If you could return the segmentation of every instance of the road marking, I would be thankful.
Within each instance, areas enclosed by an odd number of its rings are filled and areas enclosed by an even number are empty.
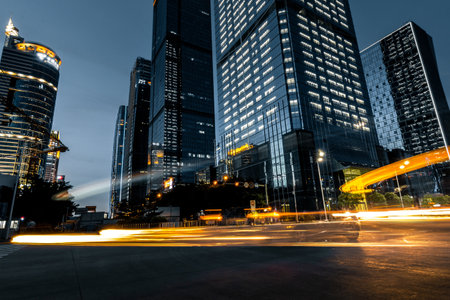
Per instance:
[[[4,245],[0,245],[0,259],[7,256],[12,253],[21,249],[26,246],[21,245],[5,244]]]

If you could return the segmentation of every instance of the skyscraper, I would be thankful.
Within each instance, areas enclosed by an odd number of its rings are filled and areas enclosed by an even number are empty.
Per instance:
[[[14,175],[20,170],[21,176],[30,175],[43,175],[45,155],[42,151],[49,143],[58,84],[61,61],[54,51],[40,43],[32,42],[26,42],[19,34],[18,30],[13,24],[10,19],[5,31],[6,37],[0,64],[0,97],[2,101],[0,107],[0,174]]]
[[[122,193],[122,201],[127,202],[130,206],[139,205],[144,203],[147,190],[146,186],[147,182],[148,141],[149,115],[150,90],[151,84],[151,69],[152,71],[151,61],[138,57],[136,61],[130,76],[130,93],[126,120],[127,124],[125,132],[124,157],[123,160],[123,173],[124,175]]]
[[[210,1],[206,0],[155,0],[154,5],[153,50],[153,75],[152,96],[150,108],[150,123],[149,144],[150,164],[149,168],[151,189],[157,189],[161,188],[163,181],[173,177],[174,182],[193,183],[195,179],[195,171],[213,163],[214,159],[214,115],[211,32]]]
[[[44,180],[48,182],[56,182],[57,180],[58,167],[59,165],[60,151],[55,151],[57,152],[50,152],[46,154],[44,174]],[[48,148],[53,149],[59,147],[60,133],[59,131],[52,131],[51,134],[51,138],[49,142]]]
[[[296,0],[288,1],[274,0],[266,1],[252,0],[246,1],[224,0],[215,2],[215,26],[217,82],[217,112],[216,119],[219,160],[228,161],[243,147],[250,149],[259,145],[269,144],[270,159],[265,162],[265,174],[269,173],[271,186],[280,192],[272,197],[292,203],[292,191],[295,190],[301,209],[310,209],[317,206],[313,199],[319,188],[315,164],[319,148],[326,153],[326,162],[321,164],[327,200],[336,196],[332,174],[349,166],[377,166],[378,160],[375,148],[377,142],[373,120],[348,1],[342,0]],[[316,187],[314,191],[308,190],[310,186]]]
[[[418,154],[442,147],[449,141],[450,135],[449,109],[439,75],[432,39],[425,31],[413,22],[409,22],[372,45],[361,51],[361,55],[371,103],[374,112],[376,128],[380,144],[387,149],[402,149],[412,155]]]
[[[119,108],[116,121],[113,148],[111,179],[110,206],[110,216],[114,216],[119,204],[122,202],[123,174],[124,152],[125,136],[127,120],[127,107],[122,105]]]

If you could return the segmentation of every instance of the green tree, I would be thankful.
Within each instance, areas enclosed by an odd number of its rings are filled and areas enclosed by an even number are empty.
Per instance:
[[[356,207],[363,199],[361,195],[362,194],[342,193],[338,196],[338,199],[339,205],[341,209],[355,209]]]
[[[414,198],[412,196],[408,195],[404,195],[402,196],[404,207],[409,207],[414,206]]]
[[[423,196],[422,202],[422,206],[426,207],[430,207],[434,204],[438,204],[445,205],[450,204],[450,196],[446,195],[438,194],[427,194]]]
[[[386,199],[387,204],[390,205],[398,205],[400,204],[400,200],[399,195],[398,197],[395,193],[389,192],[384,195]]]
[[[433,202],[437,204],[445,205],[450,203],[450,196],[446,195],[435,195],[433,198]]]
[[[421,206],[424,207],[430,207],[434,204],[433,199],[433,195],[429,194],[425,194],[427,195],[424,195],[421,201]]]
[[[369,205],[372,206],[386,205],[386,199],[384,195],[380,193],[376,192],[374,192],[366,197]]]
[[[45,224],[55,226],[61,222],[64,216],[72,214],[76,207],[68,191],[72,186],[65,182],[61,182],[49,183],[38,177],[29,178],[28,184],[23,189],[19,191],[15,204],[14,211],[14,217],[24,217],[28,220],[32,220],[38,224]]]

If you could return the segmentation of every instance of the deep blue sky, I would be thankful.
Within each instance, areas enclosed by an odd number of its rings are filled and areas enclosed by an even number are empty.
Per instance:
[[[69,152],[62,154],[59,173],[64,175],[75,187],[104,180],[108,181],[110,176],[114,124],[119,104],[127,104],[129,89],[129,75],[136,56],[151,58],[152,0],[113,1],[109,0],[80,0],[72,1],[50,0],[2,0],[2,8],[0,12],[0,26],[6,26],[9,17],[13,17],[13,22],[26,40],[40,42],[52,48],[62,59],[61,73],[53,129],[61,131],[62,141],[71,148]],[[360,49],[362,49],[411,20],[426,30],[433,38],[441,76],[447,98],[450,98],[450,36],[448,32],[450,25],[450,1],[443,0],[350,0],[351,7]],[[78,200],[81,205],[93,204],[105,211],[108,205],[107,184],[103,184],[103,193]]]

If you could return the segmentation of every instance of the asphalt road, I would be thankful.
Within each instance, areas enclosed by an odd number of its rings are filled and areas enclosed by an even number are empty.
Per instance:
[[[144,247],[131,242],[129,246],[117,246],[111,243],[100,246],[22,246],[0,259],[0,299],[173,299],[177,298],[192,299],[354,299],[362,298],[373,299],[449,299],[450,287],[450,220],[438,221],[377,221],[363,222],[358,242],[333,241],[322,229],[320,241],[314,233],[310,242],[303,234],[300,241],[283,242],[285,246],[275,244],[256,246],[194,247]],[[271,231],[282,233],[293,229],[278,225],[271,227]],[[231,231],[226,228],[218,230],[216,234]],[[247,232],[252,235],[250,227]]]

